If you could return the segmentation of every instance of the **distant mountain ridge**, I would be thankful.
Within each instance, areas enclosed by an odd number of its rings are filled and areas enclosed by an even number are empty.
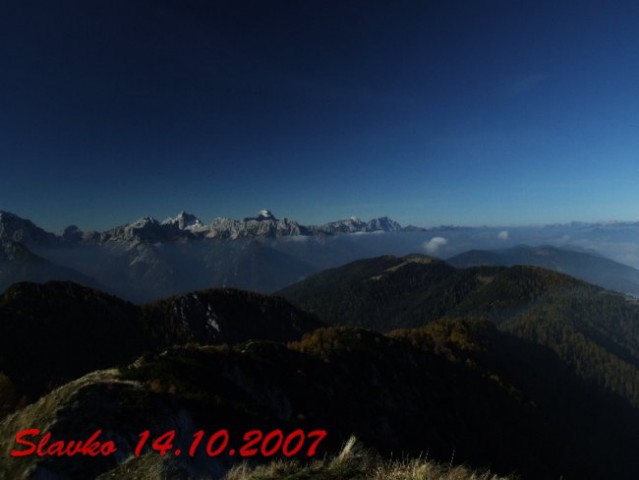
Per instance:
[[[473,318],[489,321],[502,330],[510,332],[527,341],[538,343],[552,350],[584,378],[627,398],[634,406],[639,406],[639,305],[633,298],[592,285],[564,274],[533,266],[483,266],[458,269],[441,260],[417,255],[404,257],[387,256],[361,260],[313,275],[276,293],[285,297],[293,304],[316,315],[327,323],[362,327],[384,332],[400,328],[418,327],[442,318],[455,319]]]
[[[399,223],[387,217],[379,217],[366,222],[354,217],[317,226],[306,226],[287,218],[279,219],[269,210],[260,210],[254,217],[246,217],[240,220],[223,217],[215,218],[210,224],[206,224],[193,214],[183,211],[174,217],[169,217],[163,221],[147,216],[130,223],[114,227],[101,232],[82,232],[76,225],[68,227],[62,236],[45,231],[31,222],[9,212],[0,211],[0,240],[10,240],[22,242],[26,244],[49,245],[61,243],[101,243],[115,241],[152,243],[182,239],[200,238],[231,239],[266,237],[273,238],[292,236],[332,235],[340,233],[387,232],[401,231],[402,227]]]
[[[447,259],[446,261],[455,267],[462,268],[485,265],[501,266],[528,265],[538,266],[565,273],[593,284],[599,285],[612,290],[639,296],[639,270],[592,253],[572,250],[547,245],[535,247],[524,245],[520,245],[508,249],[496,250],[472,250]]]
[[[318,226],[302,225],[295,220],[278,218],[273,212],[265,209],[242,219],[219,217],[208,223],[185,211],[163,220],[147,217],[100,232],[85,232],[72,224],[59,235],[47,232],[30,221],[6,212],[0,212],[0,252],[0,290],[20,281],[68,280],[99,288],[134,302],[141,303],[201,289],[226,286],[270,293],[296,282],[314,273],[360,259],[389,254],[403,256],[415,251],[442,258],[451,258],[451,262],[461,266],[479,263],[506,265],[529,264],[544,266],[620,292],[639,296],[639,271],[591,253],[599,247],[616,254],[618,259],[639,265],[639,247],[630,248],[639,231],[633,224],[618,224],[551,226],[507,230],[491,227],[465,227],[443,226],[426,229],[410,226],[404,227],[386,216],[365,221],[355,216]],[[505,258],[488,258],[489,254],[467,253],[481,249],[500,252],[508,246],[528,240],[535,246],[544,239],[551,239],[563,247],[528,247],[536,252],[522,250]],[[611,239],[626,247],[624,253],[616,250]],[[567,237],[576,243],[565,247]]]
[[[21,243],[11,240],[0,240],[0,293],[16,282],[30,281],[43,283],[49,281],[63,279],[76,282],[91,287],[105,289],[100,283],[90,277],[72,269],[58,265],[32,252]]]
[[[26,281],[44,282],[49,280],[72,281],[109,291],[136,302],[144,302],[189,291],[222,286],[232,286],[265,292],[269,292],[298,280],[319,269],[313,263],[275,248],[269,243],[279,239],[313,239],[341,234],[371,232],[393,232],[402,229],[398,223],[386,217],[364,222],[354,217],[320,226],[304,226],[293,220],[279,219],[269,210],[261,210],[254,216],[239,220],[219,217],[207,225],[194,215],[185,211],[161,221],[149,216],[100,232],[83,232],[75,225],[68,226],[61,235],[47,232],[30,221],[8,212],[0,211],[0,292],[15,282]]]
[[[11,241],[29,244],[44,244],[55,243],[59,241],[59,237],[52,233],[47,232],[29,220],[20,217],[12,213],[0,210],[0,241],[4,242]]]

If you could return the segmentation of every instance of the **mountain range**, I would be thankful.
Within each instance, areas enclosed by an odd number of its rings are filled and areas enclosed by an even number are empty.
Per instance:
[[[294,253],[297,241],[278,244],[277,239],[315,239],[318,245],[324,243],[323,237],[347,233],[364,233],[401,231],[401,225],[385,217],[364,222],[354,217],[320,226],[303,226],[292,220],[278,219],[268,210],[262,210],[255,216],[240,220],[217,218],[207,225],[191,214],[184,212],[163,221],[148,217],[101,232],[83,232],[76,226],[68,226],[61,235],[47,232],[29,221],[7,212],[0,212],[0,291],[19,281],[67,280],[99,288],[133,301],[144,302],[168,296],[216,286],[232,286],[264,292],[269,292],[298,280],[322,268],[314,258]]]
[[[322,272],[277,292],[299,307],[316,315],[329,324],[352,325],[385,332],[401,328],[415,328],[442,318],[471,318],[490,322],[501,330],[549,349],[584,380],[625,398],[632,404],[639,407],[639,308],[635,298],[597,287],[564,274],[537,267],[523,266],[504,267],[488,266],[458,269],[441,260],[414,255],[406,257],[387,256],[363,260]]]
[[[101,232],[84,232],[76,226],[69,226],[59,235],[44,230],[30,221],[6,212],[0,212],[0,291],[19,281],[68,280],[105,291],[130,301],[141,303],[212,287],[232,287],[270,293],[294,283],[314,273],[360,259],[387,254],[402,256],[415,252],[447,259],[454,266],[488,265],[537,265],[556,270],[613,290],[639,297],[639,270],[604,256],[591,247],[630,252],[627,238],[637,227],[633,224],[618,224],[549,226],[535,229],[523,228],[507,230],[487,227],[474,228],[445,226],[430,229],[403,227],[385,216],[365,222],[355,217],[318,226],[304,226],[293,220],[279,219],[268,210],[262,210],[254,216],[238,220],[219,217],[207,225],[194,215],[184,212],[161,221],[148,217]],[[517,245],[507,248],[479,249],[507,244],[526,239],[535,242],[545,239],[561,244]],[[565,244],[569,236],[574,243]]]
[[[183,211],[176,216],[159,221],[152,217],[143,217],[132,223],[122,225],[100,232],[82,232],[75,224],[65,228],[61,236],[46,232],[31,222],[7,211],[0,211],[0,240],[13,240],[29,245],[49,246],[64,244],[100,244],[110,242],[129,242],[154,243],[196,238],[223,239],[234,239],[263,237],[270,238],[293,236],[332,235],[338,233],[389,232],[402,230],[401,225],[387,217],[381,217],[365,222],[356,217],[352,217],[318,226],[304,226],[293,220],[276,218],[274,214],[268,210],[260,210],[255,217],[249,217],[239,220],[223,217],[216,218],[209,224],[205,224],[194,215]]]
[[[0,478],[41,479],[151,478],[149,472],[171,478],[221,478],[238,461],[230,457],[160,455],[146,449],[136,458],[132,453],[140,433],[150,428],[153,436],[175,429],[175,448],[189,443],[196,431],[230,430],[234,446],[243,432],[254,429],[283,431],[325,429],[329,434],[318,455],[336,452],[351,434],[385,457],[422,457],[448,464],[459,463],[525,479],[588,478],[635,479],[638,467],[636,433],[639,425],[639,305],[628,297],[543,268],[486,266],[459,269],[431,256],[413,255],[404,257],[386,256],[361,260],[311,276],[272,297],[228,288],[198,291],[139,306],[98,291],[67,282],[13,284],[0,299]],[[119,454],[102,458],[9,457],[14,435],[26,426],[48,430],[58,439],[85,438],[97,429],[118,444]]]

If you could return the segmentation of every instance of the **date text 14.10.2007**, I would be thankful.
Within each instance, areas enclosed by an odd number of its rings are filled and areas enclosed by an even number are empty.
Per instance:
[[[278,429],[267,432],[252,430],[245,432],[236,448],[232,447],[231,435],[227,429],[222,429],[209,434],[200,429],[181,445],[177,445],[175,429],[154,436],[147,430],[139,434],[133,452],[136,457],[147,451],[154,451],[162,455],[187,455],[191,457],[202,454],[212,457],[224,455],[246,457],[260,456],[268,457],[280,454],[287,457],[297,455],[314,456],[320,444],[327,434],[326,430],[314,430],[307,432],[299,429],[286,433]],[[77,455],[92,456],[109,456],[119,451],[113,440],[101,440],[102,430],[98,430],[85,440],[55,440],[50,433],[43,433],[36,428],[19,431],[16,437],[16,447],[9,453],[13,457],[35,456],[68,457]]]

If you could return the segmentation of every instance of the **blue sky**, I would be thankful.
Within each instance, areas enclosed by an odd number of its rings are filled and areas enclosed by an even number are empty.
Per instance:
[[[56,231],[73,222],[86,229],[102,229],[147,215],[162,218],[186,208],[208,221],[217,216],[245,217],[262,208],[310,224],[356,215],[365,218],[388,215],[405,224],[516,224],[606,220],[637,220],[639,199],[639,6],[638,2],[450,1],[158,1],[10,1],[1,4],[0,26],[0,206]]]

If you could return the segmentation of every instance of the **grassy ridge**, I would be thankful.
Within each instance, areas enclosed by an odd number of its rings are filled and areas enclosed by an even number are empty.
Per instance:
[[[424,457],[396,459],[386,459],[369,450],[363,449],[352,436],[338,454],[309,462],[301,462],[294,460],[276,460],[263,465],[254,465],[244,462],[233,467],[221,480],[514,480],[515,477],[498,476],[488,471],[473,470],[464,466],[453,464],[452,459],[448,465],[435,462]],[[137,459],[133,459],[113,470],[98,477],[97,480],[140,480],[144,479],[163,480],[189,480],[194,478],[174,460],[154,455],[146,455]],[[199,476],[198,480],[213,480],[213,476]]]

